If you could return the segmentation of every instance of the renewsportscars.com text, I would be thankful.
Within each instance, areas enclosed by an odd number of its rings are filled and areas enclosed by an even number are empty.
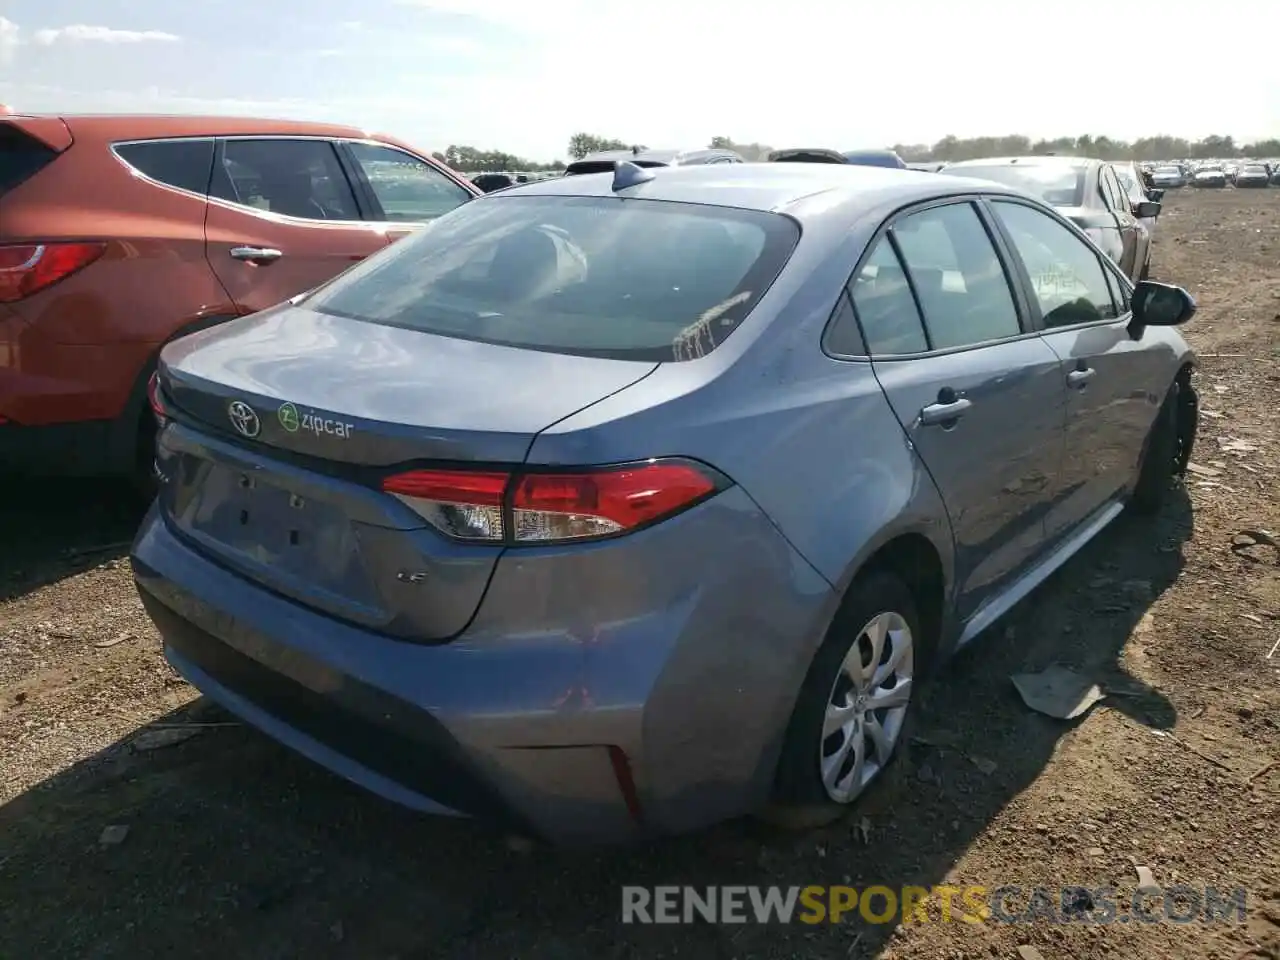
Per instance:
[[[1081,923],[1202,923],[1243,922],[1246,914],[1246,892],[1242,889],[1223,890],[1182,885],[1163,888],[1146,887],[1126,894],[1113,887],[1068,886],[1051,888],[1005,885],[993,888],[982,886],[890,887],[879,885],[865,887],[812,885],[785,887],[737,886],[703,887],[660,886],[656,887],[626,886],[622,887],[622,919],[624,923],[654,924],[714,923],[731,924],[837,923],[859,919],[868,923],[1028,923],[1032,922]]]

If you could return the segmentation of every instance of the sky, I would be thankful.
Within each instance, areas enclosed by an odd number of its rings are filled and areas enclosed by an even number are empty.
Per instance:
[[[0,0],[0,101],[20,112],[162,112],[232,114],[333,121],[393,134],[429,151],[455,144],[505,150],[537,161],[564,157],[568,138],[578,130],[664,148],[695,148],[716,135],[779,146],[873,147],[957,137],[1022,133],[1034,138],[1091,133],[1127,139],[1163,133],[1195,138],[1216,133],[1251,140],[1280,135],[1280,74],[1271,67],[1273,36],[1229,14],[1206,16],[1199,0],[1163,0],[1146,24],[1140,6],[1107,0],[1037,3],[1024,0],[797,0],[757,4],[717,0],[299,0]]]

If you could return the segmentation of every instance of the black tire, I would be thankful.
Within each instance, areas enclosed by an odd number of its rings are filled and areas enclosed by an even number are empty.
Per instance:
[[[129,480],[131,489],[140,501],[149,505],[158,493],[159,484],[155,472],[155,450],[157,431],[157,423],[151,409],[147,405],[140,414],[134,454],[134,460]]]
[[[909,742],[911,725],[919,699],[918,687],[930,646],[923,634],[912,591],[894,574],[876,570],[859,577],[849,589],[840,610],[807,673],[791,717],[778,766],[774,801],[764,818],[773,824],[794,829],[805,829],[829,823],[857,805],[859,798],[901,763],[896,762]],[[863,642],[862,629],[881,613],[896,613],[905,623],[912,639],[911,696],[897,731],[893,753],[863,790],[843,803],[833,799],[823,785],[818,758],[828,743],[821,737],[826,713],[844,660],[855,642]]]
[[[1166,499],[1174,478],[1179,472],[1182,445],[1179,433],[1179,405],[1180,381],[1175,381],[1161,405],[1150,431],[1130,504],[1135,513],[1148,516],[1159,513]]]

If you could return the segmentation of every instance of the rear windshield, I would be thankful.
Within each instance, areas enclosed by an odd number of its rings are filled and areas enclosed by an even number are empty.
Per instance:
[[[799,237],[799,228],[791,218],[766,212],[618,197],[556,197],[503,194],[465,204],[311,294],[306,305],[319,312],[458,338],[559,353],[656,362],[694,359],[712,351],[742,322],[785,265]]]
[[[1009,164],[973,165],[966,164],[943,171],[951,175],[988,180],[1018,188],[1033,195],[1054,206],[1065,207],[1078,207],[1083,205],[1085,168],[1058,164],[1040,164],[1018,165]]]
[[[1255,174],[1264,174],[1268,173],[1268,169],[1263,165],[1251,164],[1253,165],[1246,165],[1241,172]]]
[[[26,135],[11,124],[0,121],[0,196],[32,176],[57,156],[56,152]]]
[[[1162,166],[1155,170],[1155,174],[1166,175],[1180,176],[1182,172],[1180,168],[1172,166]]]
[[[568,165],[564,171],[565,175],[576,175],[611,172],[614,170],[618,161],[613,159],[603,159],[601,160],[592,160],[576,161]],[[637,159],[629,159],[628,161],[640,167],[647,168],[657,168],[667,165],[657,161]]]

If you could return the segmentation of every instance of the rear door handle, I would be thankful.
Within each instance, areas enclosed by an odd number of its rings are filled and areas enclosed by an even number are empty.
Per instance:
[[[229,254],[234,259],[260,265],[265,265],[274,262],[284,256],[281,250],[271,248],[252,246],[238,246],[230,249]]]
[[[1067,376],[1068,385],[1076,388],[1080,388],[1087,384],[1094,376],[1096,372],[1094,368],[1085,368],[1071,371]]]
[[[958,420],[972,406],[972,402],[965,398],[959,398],[946,403],[940,402],[928,405],[921,409],[919,416],[921,425],[933,425],[946,424]]]

